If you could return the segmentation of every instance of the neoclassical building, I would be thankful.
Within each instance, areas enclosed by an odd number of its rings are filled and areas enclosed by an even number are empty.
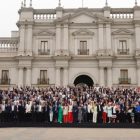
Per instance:
[[[60,5],[54,9],[33,9],[31,2],[28,8],[24,2],[19,11],[19,19],[17,23],[19,31],[12,31],[10,38],[0,38],[0,86],[46,86],[51,85],[62,86],[82,84],[108,86],[140,86],[140,7],[136,5],[132,8],[112,8],[106,5],[104,8],[91,8],[65,9]]]

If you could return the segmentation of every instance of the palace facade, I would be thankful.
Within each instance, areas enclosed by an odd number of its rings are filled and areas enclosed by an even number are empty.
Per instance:
[[[54,9],[35,9],[31,7],[26,7],[24,4],[19,11],[19,20],[17,24],[19,31],[13,31],[10,38],[0,37],[0,86],[45,86],[50,85],[63,86],[81,84],[107,86],[109,87],[114,86],[140,86],[140,7],[136,5],[132,8],[113,8],[106,6],[102,8],[89,8],[67,9],[62,8],[60,5]]]

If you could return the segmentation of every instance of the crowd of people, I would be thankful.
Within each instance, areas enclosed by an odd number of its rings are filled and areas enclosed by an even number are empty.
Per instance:
[[[78,87],[58,87],[36,88],[27,87],[23,88],[11,88],[7,90],[0,90],[0,122],[35,122],[58,123],[140,123],[140,93],[138,88],[116,88],[96,87],[92,87],[80,86]]]

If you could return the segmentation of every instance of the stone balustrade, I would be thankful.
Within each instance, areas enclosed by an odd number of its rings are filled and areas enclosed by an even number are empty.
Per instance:
[[[112,11],[111,9],[110,18],[115,19],[133,19],[134,15],[133,13],[133,9],[128,8],[130,9],[124,8],[113,8]]]
[[[128,13],[124,14],[125,13],[114,13],[116,14],[112,14],[110,15],[112,19],[133,19],[133,14],[131,13],[126,14]]]
[[[9,51],[9,53],[13,52],[17,52],[18,50],[18,40],[15,38],[0,38],[0,52],[4,52],[3,53],[5,52],[8,53]]]
[[[34,14],[34,20],[52,20],[56,19],[56,14]]]

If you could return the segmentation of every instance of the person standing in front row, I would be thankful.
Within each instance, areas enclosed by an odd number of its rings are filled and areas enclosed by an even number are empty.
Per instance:
[[[68,109],[69,107],[68,114],[68,121],[69,123],[73,123],[73,106],[71,102],[70,102],[69,106]]]
[[[50,121],[52,124],[53,120],[53,107],[51,103],[49,106],[49,115]]]
[[[103,111],[102,115],[103,123],[106,123],[107,121],[107,107],[105,102],[103,105]]]
[[[82,106],[83,105],[79,105],[78,110],[78,122],[81,123],[83,119]]]
[[[97,111],[97,107],[96,102],[93,102],[92,107],[93,119],[93,123],[97,123],[97,116],[98,112]]]
[[[107,123],[111,123],[112,113],[112,108],[111,103],[108,103],[107,110],[107,115],[109,119],[109,122]]]
[[[65,105],[63,107],[63,121],[64,123],[68,123],[68,106],[66,102]]]
[[[63,108],[61,104],[59,104],[58,111],[58,122],[61,123],[62,123],[63,117]]]

